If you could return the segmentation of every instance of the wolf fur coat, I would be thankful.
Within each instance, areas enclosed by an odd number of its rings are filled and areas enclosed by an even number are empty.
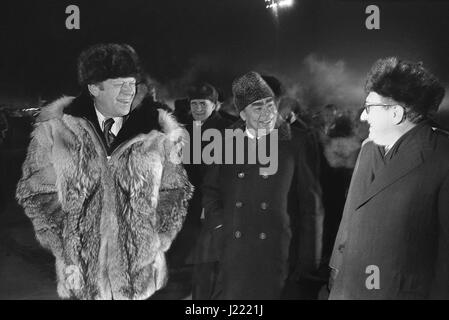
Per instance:
[[[167,277],[165,254],[182,225],[186,214],[187,202],[191,196],[193,189],[179,160],[180,153],[185,132],[169,114],[162,110],[134,110],[121,129],[128,132],[128,137],[109,155],[99,134],[93,119],[93,105],[90,99],[81,97],[64,97],[45,107],[37,120],[26,159],[23,165],[23,175],[17,186],[17,199],[34,225],[36,236],[41,245],[51,251],[56,258],[57,292],[61,298],[90,299],[145,299],[165,285]],[[138,134],[135,121],[140,121],[151,112],[158,129],[149,128]]]

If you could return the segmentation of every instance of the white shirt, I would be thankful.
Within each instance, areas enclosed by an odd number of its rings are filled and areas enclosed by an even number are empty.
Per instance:
[[[255,137],[247,127],[246,128],[245,133],[250,139],[254,139]],[[259,132],[264,134],[260,134],[257,136],[257,140],[266,135],[270,133],[271,131],[271,130],[267,133],[266,134],[266,130],[262,130]]]
[[[111,128],[111,132],[115,135],[116,137],[121,128],[123,123],[123,118],[121,117],[113,117],[114,123]],[[101,130],[104,131],[104,128],[105,122],[107,119],[95,108],[96,113],[98,121],[100,125]]]

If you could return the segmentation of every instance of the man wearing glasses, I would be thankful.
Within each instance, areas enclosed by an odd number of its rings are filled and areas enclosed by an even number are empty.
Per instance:
[[[36,236],[41,245],[51,251],[56,259],[57,291],[61,298],[80,299],[146,299],[165,284],[167,273],[165,254],[182,225],[186,212],[186,204],[191,195],[192,188],[183,169],[176,158],[184,132],[173,118],[164,111],[145,104],[147,100],[134,110],[130,110],[136,91],[136,83],[140,78],[141,71],[138,58],[133,48],[120,44],[101,44],[90,47],[81,54],[78,63],[78,78],[83,92],[77,97],[64,97],[43,108],[38,118],[23,168],[23,175],[17,186],[17,198],[34,225]]]
[[[449,299],[449,139],[446,133],[432,126],[430,119],[437,110],[444,96],[444,89],[437,79],[419,63],[406,62],[395,58],[386,58],[376,62],[368,75],[366,86],[367,95],[361,119],[370,125],[369,137],[362,147],[353,176],[330,265],[332,270],[330,299]]]
[[[234,80],[232,87],[235,105],[240,112],[242,120],[234,132],[241,132],[245,146],[243,157],[244,161],[211,166],[205,176],[203,187],[203,206],[206,213],[202,231],[210,236],[210,251],[214,253],[219,262],[217,279],[210,295],[211,299],[282,299],[288,275],[296,278],[314,272],[319,265],[321,252],[322,209],[320,188],[306,161],[306,136],[284,123],[281,127],[275,128],[277,109],[273,91],[257,72],[250,72]],[[264,173],[264,167],[257,151],[264,147],[278,163],[276,172]],[[238,148],[234,152],[234,158],[240,157],[235,153],[243,150]],[[289,252],[292,247],[297,248],[296,252]],[[290,246],[292,240],[296,242],[296,246]],[[253,156],[254,161],[249,160]]]

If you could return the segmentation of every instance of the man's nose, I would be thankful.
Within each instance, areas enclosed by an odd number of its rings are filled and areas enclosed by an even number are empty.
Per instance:
[[[124,83],[121,89],[121,92],[124,94],[130,95],[134,94],[135,90],[135,87],[134,86],[130,84]]]
[[[269,118],[276,114],[275,110],[272,110],[274,109],[270,107],[266,107],[262,109],[261,116],[265,118]]]
[[[360,116],[360,120],[363,121],[367,121],[368,119],[368,114],[366,113],[366,109],[363,109],[363,110]]]
[[[201,112],[202,110],[202,106],[200,105],[194,105],[193,107],[193,111],[197,112]]]

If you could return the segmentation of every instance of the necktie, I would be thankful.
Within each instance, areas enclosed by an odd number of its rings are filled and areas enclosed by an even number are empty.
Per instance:
[[[115,122],[113,118],[108,118],[104,123],[103,133],[107,144],[108,148],[110,147],[115,137],[113,133],[111,131],[112,126],[114,123]]]

